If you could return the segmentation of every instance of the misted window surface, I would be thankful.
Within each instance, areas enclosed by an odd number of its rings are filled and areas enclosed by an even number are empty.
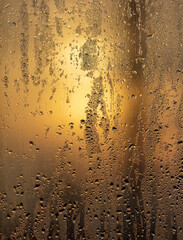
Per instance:
[[[5,0],[0,0],[0,179],[0,240],[22,239],[99,240],[183,240],[183,80],[183,2],[178,0]]]

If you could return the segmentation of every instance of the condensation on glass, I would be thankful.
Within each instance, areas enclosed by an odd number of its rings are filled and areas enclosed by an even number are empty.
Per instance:
[[[0,165],[0,239],[92,239],[122,239],[179,240],[183,239],[183,196],[182,192],[183,164],[183,51],[182,46],[183,20],[183,2],[178,0],[69,0],[0,0]]]

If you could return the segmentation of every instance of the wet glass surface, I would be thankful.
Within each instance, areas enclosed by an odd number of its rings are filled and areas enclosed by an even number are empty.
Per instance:
[[[71,239],[114,239],[183,240],[182,224],[183,220],[183,196],[182,192],[183,164],[183,93],[182,89],[183,77],[183,51],[182,46],[183,18],[183,3],[178,0],[102,0],[0,0],[0,158],[0,239]]]

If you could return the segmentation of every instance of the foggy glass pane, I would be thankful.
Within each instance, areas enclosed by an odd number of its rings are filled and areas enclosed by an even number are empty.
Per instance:
[[[183,2],[179,0],[68,0],[0,0],[0,172],[0,239],[50,239],[129,240],[139,239],[156,240],[183,240],[183,234],[183,105]]]

